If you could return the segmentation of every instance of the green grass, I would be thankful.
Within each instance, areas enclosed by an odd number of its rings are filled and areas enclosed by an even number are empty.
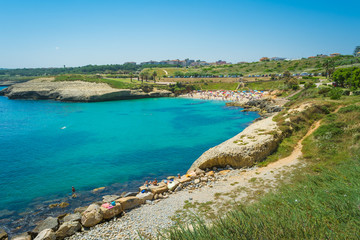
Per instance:
[[[0,75],[0,81],[26,81],[31,80],[36,78],[40,78],[39,77],[31,76],[12,76],[4,75]]]
[[[323,121],[323,125],[303,142],[304,146],[303,150],[305,160],[308,164],[306,168],[296,170],[290,184],[284,184],[276,191],[257,198],[258,202],[239,205],[224,216],[219,215],[217,219],[210,222],[199,219],[193,221],[191,230],[185,225],[179,225],[162,234],[161,238],[172,239],[299,239],[360,239],[360,233],[360,146],[356,136],[360,136],[359,120],[360,116],[360,108],[358,104],[353,104],[341,109],[338,113],[327,115]],[[348,98],[343,103],[360,101],[358,97],[352,99]]]
[[[102,78],[101,76],[95,75],[59,75],[61,76],[56,76],[54,81],[81,81],[90,82],[101,83],[105,83],[114,88],[123,89],[137,89],[141,88],[145,85],[152,85],[152,83],[146,83],[142,84],[141,81],[133,80],[132,82],[130,79],[122,78],[113,78],[115,79],[109,78]]]

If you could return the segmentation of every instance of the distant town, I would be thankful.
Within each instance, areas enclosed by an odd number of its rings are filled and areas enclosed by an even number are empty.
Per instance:
[[[156,61],[150,60],[152,61],[141,62],[139,65],[169,65],[180,66],[184,67],[193,66],[203,66],[222,65],[231,64],[233,63],[222,60],[219,60],[215,62],[209,62],[201,60],[193,60],[186,58],[188,59],[182,60],[177,59],[175,60],[168,60]],[[260,62],[273,61],[283,61],[300,60],[298,59],[290,59],[282,57],[263,57],[259,59]],[[321,54],[314,56],[307,57],[309,58],[307,59],[316,58],[321,58],[332,57],[341,56],[341,54],[339,53],[333,53],[329,55]],[[138,65],[137,63],[135,62],[126,62],[123,64],[127,64]],[[247,62],[244,61],[236,63],[238,64],[249,63]],[[358,52],[356,56],[360,56],[360,52]]]

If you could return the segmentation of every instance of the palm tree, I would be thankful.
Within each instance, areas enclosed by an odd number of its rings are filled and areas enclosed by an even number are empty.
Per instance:
[[[132,83],[133,77],[133,73],[131,71],[130,76],[130,80]]]
[[[154,83],[156,83],[156,79],[157,73],[155,70],[152,74],[153,79]]]
[[[143,84],[144,77],[145,79],[145,73],[143,72],[140,73],[140,78]]]

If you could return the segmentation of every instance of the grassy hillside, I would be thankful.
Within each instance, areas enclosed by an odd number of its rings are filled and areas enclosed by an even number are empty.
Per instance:
[[[290,71],[292,73],[299,73],[303,72],[314,73],[320,73],[324,71],[323,65],[325,61],[330,60],[335,60],[335,67],[358,65],[360,64],[360,57],[349,56],[339,56],[331,58],[319,58],[303,59],[287,61],[254,62],[250,63],[230,64],[226,65],[214,66],[205,66],[182,68],[162,68],[156,69],[158,76],[163,76],[164,72],[163,70],[167,71],[169,76],[175,76],[177,72],[179,72],[190,75],[194,75],[196,73],[203,75],[234,75],[243,74],[244,76],[260,74],[282,73],[286,71]],[[155,70],[154,68],[149,71]],[[143,71],[148,70],[144,69]]]

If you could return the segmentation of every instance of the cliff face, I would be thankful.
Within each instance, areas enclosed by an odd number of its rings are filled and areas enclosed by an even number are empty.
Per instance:
[[[188,172],[198,169],[203,169],[215,167],[225,167],[229,165],[233,167],[248,167],[253,165],[257,162],[259,162],[272,153],[277,148],[281,141],[283,136],[276,123],[270,117],[254,123],[245,129],[245,130],[234,137],[210,149],[201,155],[192,165]]]
[[[60,101],[81,102],[93,102],[117,100],[159,97],[167,97],[173,94],[169,91],[164,90],[147,93],[141,90],[119,89],[115,89],[104,83],[95,83],[79,81],[54,82],[48,79],[36,79],[28,82],[15,84],[7,88],[0,91],[0,95],[6,96],[10,99],[28,99],[32,100],[47,99],[51,99]]]

